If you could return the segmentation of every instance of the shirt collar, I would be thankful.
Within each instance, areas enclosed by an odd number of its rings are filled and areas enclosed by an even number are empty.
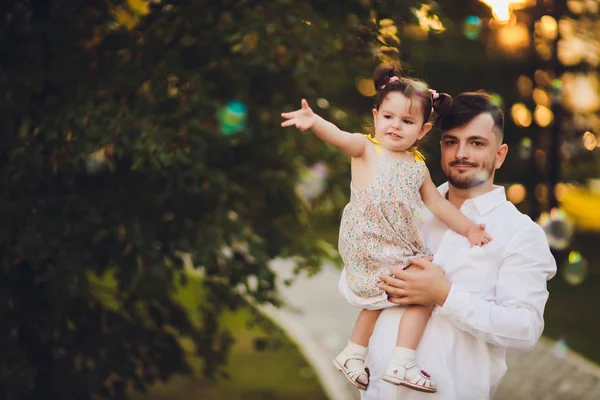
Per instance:
[[[494,189],[488,192],[473,198],[466,200],[463,205],[473,206],[481,216],[507,201],[504,187],[496,185],[494,185]],[[445,198],[448,191],[448,181],[438,187],[438,190]]]

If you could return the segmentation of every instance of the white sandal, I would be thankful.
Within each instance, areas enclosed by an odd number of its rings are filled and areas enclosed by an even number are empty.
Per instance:
[[[386,372],[382,379],[387,382],[398,386],[399,385],[405,386],[412,389],[424,392],[433,393],[437,391],[435,383],[431,378],[431,377],[428,373],[421,369],[413,362],[410,362],[401,366],[395,365],[392,363],[389,364]]]
[[[364,357],[359,354],[353,354],[345,353],[343,350],[333,361],[334,366],[340,371],[344,373],[345,376],[352,385],[363,391],[367,389],[368,383],[366,385],[358,382],[358,378],[362,375],[366,375],[368,381],[370,378],[370,374],[369,369],[364,367]],[[355,365],[349,368],[345,366],[349,360],[356,360],[360,361],[363,365]]]

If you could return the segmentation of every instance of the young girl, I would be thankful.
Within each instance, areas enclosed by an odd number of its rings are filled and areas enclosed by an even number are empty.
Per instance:
[[[440,194],[433,183],[423,158],[413,145],[433,127],[429,120],[435,108],[449,108],[450,96],[429,90],[424,82],[400,76],[393,67],[382,66],[375,70],[374,82],[378,93],[373,111],[375,137],[344,132],[314,113],[303,98],[301,110],[282,114],[284,127],[295,126],[303,131],[309,129],[324,141],[333,145],[351,157],[351,198],[342,215],[339,237],[339,251],[344,263],[339,289],[350,293],[353,305],[362,308],[347,346],[335,359],[334,363],[356,387],[365,391],[369,380],[364,364],[368,342],[382,308],[394,306],[378,286],[379,276],[390,273],[389,266],[408,267],[412,259],[431,255],[420,238],[418,212],[421,201],[440,219],[452,229],[468,238],[472,245],[482,246],[491,240],[481,225],[474,224]],[[403,315],[393,356],[383,379],[390,383],[428,392],[435,392],[436,388],[429,375],[414,363],[415,351],[433,308],[422,306],[409,306]]]

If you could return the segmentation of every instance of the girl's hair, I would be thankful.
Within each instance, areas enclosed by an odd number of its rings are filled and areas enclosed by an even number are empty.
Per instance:
[[[377,92],[375,103],[375,109],[379,110],[383,101],[390,92],[400,92],[410,99],[420,99],[423,115],[424,124],[432,120],[436,125],[441,116],[445,115],[452,105],[452,97],[445,93],[438,93],[438,97],[434,99],[427,84],[423,81],[413,78],[402,76],[401,72],[394,66],[388,64],[384,64],[377,67],[374,73],[373,81]]]

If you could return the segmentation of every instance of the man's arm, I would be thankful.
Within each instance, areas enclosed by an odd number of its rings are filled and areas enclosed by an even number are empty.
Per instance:
[[[426,261],[419,260],[415,263],[422,267],[424,271],[400,271],[392,268],[392,272],[398,279],[381,277],[387,284],[383,288],[392,296],[391,301],[397,304],[419,304],[436,303],[439,307],[435,310],[436,315],[445,317],[457,327],[489,343],[503,347],[530,351],[536,344],[544,328],[543,314],[548,295],[546,283],[556,273],[556,264],[550,252],[543,232],[539,226],[532,224],[517,233],[508,247],[508,253],[500,268],[496,286],[496,297],[494,301],[484,299],[463,289],[458,284],[450,284],[436,266]]]
[[[544,233],[539,226],[532,224],[516,234],[508,247],[508,254],[501,265],[496,285],[496,301],[487,301],[453,284],[443,305],[436,311],[438,315],[444,316],[459,328],[466,331],[487,342],[507,348],[514,348],[522,350],[530,350],[534,348],[542,333],[544,326],[543,313],[548,296],[547,283],[556,273],[556,263],[549,249]]]

